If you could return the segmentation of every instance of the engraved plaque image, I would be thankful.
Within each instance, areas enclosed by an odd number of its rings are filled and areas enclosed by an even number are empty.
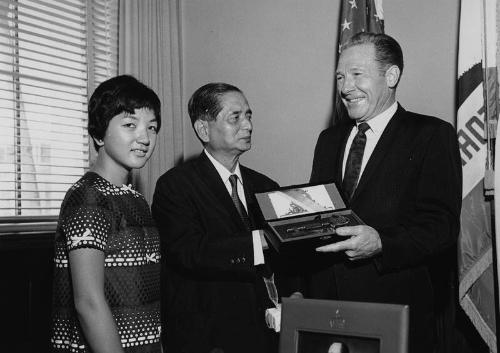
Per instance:
[[[286,190],[270,192],[268,195],[277,218],[284,218],[292,216],[335,210],[335,207],[324,185],[316,185],[307,187],[295,188]]]

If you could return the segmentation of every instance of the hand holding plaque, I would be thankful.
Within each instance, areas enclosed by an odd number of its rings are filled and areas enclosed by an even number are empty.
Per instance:
[[[350,260],[359,260],[373,257],[382,251],[382,245],[380,236],[374,228],[366,225],[358,225],[360,226],[345,227],[338,230],[337,235],[343,238],[342,241],[320,247],[315,250],[319,252],[338,252],[343,251]]]

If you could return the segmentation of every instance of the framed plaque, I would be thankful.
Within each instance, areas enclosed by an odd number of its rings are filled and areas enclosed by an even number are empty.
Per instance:
[[[409,317],[409,305],[325,300],[283,298],[279,353],[408,353]]]

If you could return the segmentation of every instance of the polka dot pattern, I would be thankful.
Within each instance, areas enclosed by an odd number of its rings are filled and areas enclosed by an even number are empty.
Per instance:
[[[93,172],[89,172],[70,188],[62,204],[56,236],[54,266],[53,315],[52,345],[55,352],[67,352],[82,353],[90,351],[85,342],[74,308],[68,253],[83,248],[96,249],[104,253],[105,279],[104,287],[107,300],[116,322],[123,347],[128,353],[160,352],[160,323],[159,310],[160,288],[160,246],[158,233],[155,227],[146,201],[143,196],[129,186],[117,187]]]

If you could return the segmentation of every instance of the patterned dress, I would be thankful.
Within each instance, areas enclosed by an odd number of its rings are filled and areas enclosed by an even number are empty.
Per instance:
[[[54,352],[91,352],[81,330],[74,306],[68,258],[68,253],[73,250],[83,248],[93,248],[104,252],[105,294],[117,326],[122,345],[126,352],[160,352],[160,316],[159,312],[160,292],[160,251],[159,236],[150,214],[149,206],[141,194],[125,186],[117,187],[95,173],[88,172],[68,190],[62,205],[56,234],[53,303],[53,327],[51,341]]]

